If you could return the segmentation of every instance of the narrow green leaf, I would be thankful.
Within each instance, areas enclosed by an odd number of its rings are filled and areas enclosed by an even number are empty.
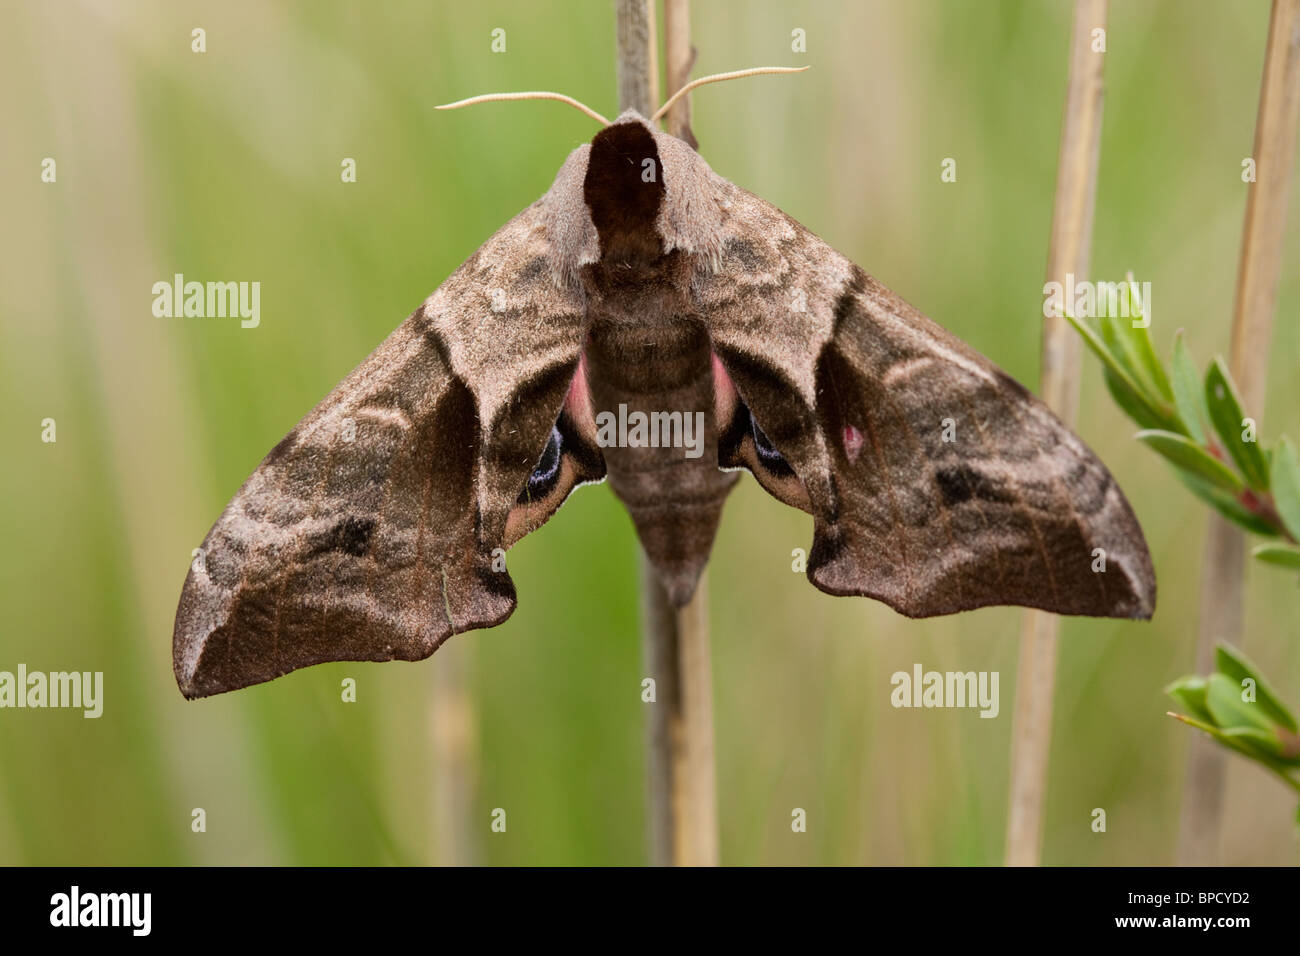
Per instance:
[[[1244,485],[1239,476],[1229,468],[1198,445],[1183,435],[1161,430],[1145,430],[1137,433],[1136,438],[1160,454],[1176,466],[1214,485],[1235,496],[1244,491]]]
[[[1122,321],[1116,316],[1110,314],[1109,308],[1101,307],[1098,311],[1097,323],[1102,339],[1130,378],[1141,386],[1145,385],[1137,360],[1131,350],[1131,343],[1124,331]]]
[[[1263,518],[1251,511],[1230,495],[1213,485],[1181,470],[1174,470],[1177,477],[1196,495],[1229,520],[1254,533],[1270,536],[1276,535],[1275,529]]]
[[[1229,373],[1220,357],[1215,357],[1207,372],[1205,383],[1205,395],[1212,422],[1226,449],[1236,462],[1247,481],[1254,488],[1266,490],[1269,486],[1268,466],[1258,441],[1244,441],[1243,436],[1245,418],[1238,393]]]
[[[1181,430],[1175,416],[1160,409],[1159,403],[1153,400],[1132,377],[1094,330],[1085,322],[1076,318],[1067,312],[1064,317],[1075,327],[1091,350],[1103,362],[1106,385],[1117,405],[1133,420],[1142,427],[1176,431]]]
[[[1233,728],[1222,731],[1224,737],[1239,741],[1246,747],[1257,751],[1266,757],[1276,759],[1283,756],[1283,745],[1274,731],[1254,728]]]
[[[1206,722],[1212,722],[1213,718],[1208,709],[1206,702],[1208,687],[1208,683],[1205,678],[1197,676],[1189,676],[1178,679],[1165,688],[1165,693],[1177,700],[1194,716]]]
[[[1269,715],[1272,721],[1285,727],[1294,733],[1298,731],[1296,720],[1272,687],[1262,675],[1258,667],[1237,648],[1222,642],[1216,646],[1215,662],[1217,671],[1236,681],[1239,687],[1241,681],[1248,678],[1255,682],[1256,700]]]
[[[1286,529],[1294,539],[1300,541],[1300,464],[1294,444],[1286,436],[1282,436],[1273,450],[1270,461],[1271,488],[1275,507]]]
[[[1175,336],[1171,366],[1172,372],[1172,390],[1174,403],[1189,435],[1200,445],[1206,445],[1204,426],[1210,421],[1200,377],[1185,341],[1183,331],[1179,330]]]
[[[1151,339],[1149,326],[1139,326],[1133,329],[1133,334],[1138,341],[1137,348],[1138,357],[1146,369],[1156,387],[1158,392],[1166,403],[1172,402],[1174,397],[1170,379],[1155,351],[1153,343]]]
[[[1171,402],[1172,398],[1163,396],[1143,361],[1137,333],[1145,333],[1145,329],[1131,329],[1131,319],[1110,313],[1109,306],[1099,308],[1098,324],[1102,339],[1130,380],[1155,409]],[[1182,431],[1181,427],[1172,430]]]
[[[1251,551],[1252,557],[1269,564],[1295,569],[1300,569],[1300,548],[1289,544],[1268,543],[1257,546]]]
[[[1188,715],[1169,714],[1181,722],[1208,734],[1230,749],[1238,752],[1249,758],[1263,761],[1258,752],[1248,747],[1242,741],[1226,735],[1224,731],[1213,724]]]
[[[1208,679],[1207,706],[1217,726],[1224,731],[1245,728],[1269,730],[1273,725],[1257,698],[1253,703],[1241,699],[1244,689],[1238,681],[1222,673],[1214,673]]]
[[[1173,424],[1153,408],[1148,398],[1134,390],[1130,378],[1118,376],[1107,366],[1103,371],[1104,382],[1113,400],[1135,423],[1144,428],[1167,430]]]
[[[1139,388],[1122,366],[1116,357],[1093,329],[1085,322],[1066,312],[1065,317],[1081,335],[1086,343],[1107,369],[1123,379],[1133,392],[1138,393]]]
[[[1121,310],[1119,323],[1128,342],[1128,349],[1146,380],[1154,387],[1157,394],[1167,403],[1172,402],[1174,398],[1170,381],[1160,360],[1157,356],[1150,337],[1149,304],[1142,301],[1139,289],[1130,271],[1121,287],[1124,306]]]

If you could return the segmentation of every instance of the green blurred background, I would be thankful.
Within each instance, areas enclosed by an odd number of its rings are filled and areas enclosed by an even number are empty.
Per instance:
[[[520,607],[503,627],[458,637],[425,663],[321,665],[251,689],[194,703],[183,701],[171,674],[171,622],[192,549],[263,454],[494,230],[547,189],[566,153],[596,131],[588,118],[554,103],[495,104],[443,115],[433,105],[482,92],[552,88],[616,113],[612,2],[343,3],[5,2],[0,40],[0,419],[5,439],[0,479],[0,669],[103,670],[105,712],[0,711],[0,864],[389,863],[475,858],[494,864],[642,863],[646,858],[636,547],[629,519],[605,486],[580,490],[552,522],[510,554]],[[707,2],[693,5],[696,75],[756,65],[813,65],[811,72],[710,87],[694,96],[694,131],[715,170],[772,201],[1030,386],[1038,382],[1039,323],[1071,16],[1067,2]],[[747,477],[729,502],[710,568],[721,853],[724,863],[992,864],[1002,861],[1019,611],[1002,608],[914,623],[871,601],[826,597],[790,569],[791,548],[810,546],[811,520],[769,498]],[[1162,352],[1183,325],[1199,361],[1226,347],[1245,197],[1240,162],[1251,150],[1268,15],[1267,0],[1122,0],[1111,5],[1093,276],[1115,280],[1128,268],[1153,283],[1154,335]],[[1172,863],[1189,732],[1165,716],[1164,683],[1192,669],[1205,511],[1132,436],[1087,357],[1078,430],[1114,471],[1146,528],[1161,594],[1152,625],[1067,619],[1061,645],[1043,858],[1053,864]],[[1261,769],[1232,760],[1223,859],[1231,863],[1296,863],[1292,797]],[[1246,648],[1292,703],[1300,703],[1295,576],[1251,567]],[[1001,716],[891,708],[889,675],[918,661],[928,669],[1000,671]],[[154,318],[151,285],[178,272],[191,279],[261,281],[261,327],[244,331],[236,319]],[[1263,437],[1300,432],[1300,273],[1284,270]],[[463,771],[437,765],[434,726],[446,712],[469,759]],[[1300,219],[1293,207],[1285,263],[1298,262]],[[342,158],[357,159],[358,182],[340,183]],[[358,702],[340,702],[340,681],[357,678]],[[793,807],[808,810],[808,833],[791,833]],[[1108,833],[1090,831],[1092,808],[1108,810]],[[957,183],[939,181],[942,158],[957,159]],[[57,159],[57,184],[39,181],[45,156]],[[57,444],[40,442],[43,418],[57,419]],[[807,55],[791,53],[792,29],[807,31]],[[206,29],[207,53],[191,53],[192,28]],[[493,28],[506,29],[507,53],[490,52]],[[488,829],[496,807],[507,810],[507,833]],[[207,811],[207,832],[191,832],[193,807]],[[468,707],[448,706],[461,684]]]

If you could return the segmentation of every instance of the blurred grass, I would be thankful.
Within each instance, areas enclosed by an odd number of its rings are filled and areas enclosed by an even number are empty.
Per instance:
[[[183,702],[170,676],[170,623],[191,551],[244,477],[283,434],[499,225],[545,190],[567,152],[594,132],[588,119],[554,104],[499,104],[435,115],[433,105],[480,92],[551,87],[609,114],[615,101],[611,3],[172,4],[10,3],[0,41],[0,96],[7,128],[0,159],[0,414],[8,451],[0,475],[0,583],[5,603],[0,668],[104,670],[106,714],[96,722],[69,711],[0,711],[0,863],[385,863],[429,860],[432,775],[427,731],[431,662],[328,665],[199,704]],[[813,64],[808,74],[707,88],[694,98],[695,130],[714,169],[777,204],[1030,386],[1037,382],[1038,324],[1065,71],[1068,4],[1032,2],[778,2],[695,4],[696,75],[758,64]],[[999,863],[1002,852],[1017,612],[1006,608],[913,623],[872,602],[827,598],[790,571],[790,549],[810,545],[811,524],[746,481],[730,500],[714,554],[712,600],[722,859],[734,863]],[[471,635],[481,746],[476,824],[487,863],[636,863],[645,859],[634,541],[626,515],[603,487],[579,491],[552,523],[510,553],[521,607],[505,626]],[[1112,5],[1094,266],[1098,278],[1133,271],[1153,284],[1154,335],[1162,351],[1182,325],[1199,359],[1225,348],[1245,196],[1239,164],[1251,149],[1268,2],[1134,1]],[[1113,469],[1147,529],[1162,588],[1153,625],[1067,620],[1062,641],[1045,847],[1049,864],[1170,863],[1187,735],[1165,718],[1161,686],[1191,668],[1203,511],[1136,442],[1088,363],[1078,431]],[[1228,796],[1228,863],[1297,863],[1288,795],[1252,767],[1233,766]],[[1300,703],[1294,577],[1252,568],[1248,651],[1293,703]],[[928,669],[1001,671],[1001,715],[892,709],[888,675],[919,661]],[[262,327],[243,331],[233,319],[154,319],[150,286],[173,275],[262,282]],[[1264,433],[1299,432],[1300,273],[1284,276]],[[43,156],[58,160],[58,185],[38,181]],[[342,157],[358,159],[358,183],[338,182]],[[1293,207],[1286,262],[1296,263],[1300,233]],[[1108,834],[1090,832],[1092,807],[1108,809]],[[807,57],[789,52],[794,27],[808,31]],[[358,679],[358,703],[339,702],[344,676]],[[58,444],[38,440],[45,416],[58,420]],[[207,54],[190,53],[192,27],[207,29]],[[208,833],[190,832],[191,808],[206,808]],[[489,52],[495,26],[507,29],[507,54]],[[494,807],[507,810],[507,833],[488,832]],[[808,834],[790,832],[794,807],[808,811]],[[939,163],[956,158],[958,182],[940,183]]]

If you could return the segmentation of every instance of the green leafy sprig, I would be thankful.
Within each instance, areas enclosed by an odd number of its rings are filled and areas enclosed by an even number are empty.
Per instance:
[[[1106,385],[1115,402],[1142,429],[1134,436],[1166,459],[1187,488],[1230,521],[1270,540],[1254,548],[1252,554],[1262,561],[1300,570],[1300,463],[1294,443],[1284,435],[1266,452],[1256,439],[1254,421],[1245,417],[1237,388],[1222,357],[1215,357],[1202,377],[1189,351],[1182,330],[1176,332],[1168,371],[1155,353],[1149,331],[1149,316],[1131,272],[1120,288],[1118,309],[1101,308],[1097,331],[1067,310],[1065,315],[1103,364]]]
[[[1226,747],[1266,767],[1300,794],[1300,731],[1295,718],[1254,665],[1237,649],[1221,642],[1216,649],[1215,672],[1206,677],[1190,676],[1181,678],[1168,686],[1166,692],[1183,706],[1188,713],[1169,713],[1175,719],[1205,732]],[[1297,823],[1300,827],[1300,811],[1298,807]]]

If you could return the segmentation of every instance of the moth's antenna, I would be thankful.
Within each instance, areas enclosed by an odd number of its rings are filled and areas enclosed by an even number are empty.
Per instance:
[[[666,101],[654,114],[651,118],[651,122],[657,121],[664,115],[678,99],[700,86],[711,83],[764,74],[778,74],[803,72],[811,67],[805,66],[800,68],[778,67],[761,67],[711,75],[696,79],[685,85]]]
[[[438,111],[456,109],[484,102],[536,99],[546,99],[559,101],[575,107],[605,127],[611,124],[606,118],[580,102],[566,95],[545,91],[530,91],[526,92],[486,94],[476,96],[456,102],[435,107]]]

